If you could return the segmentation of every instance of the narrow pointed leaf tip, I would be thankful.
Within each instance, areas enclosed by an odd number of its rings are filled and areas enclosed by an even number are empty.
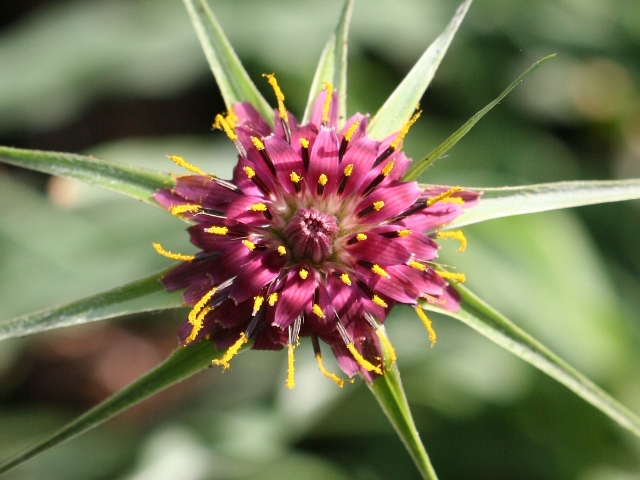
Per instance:
[[[561,383],[623,427],[640,438],[640,418],[618,402],[581,373],[479,298],[465,287],[459,284],[451,284],[461,296],[460,310],[456,312],[451,312],[425,302],[422,307],[457,319],[463,322],[503,348],[524,360]]]
[[[495,99],[474,115],[454,133],[422,159],[413,163],[407,171],[403,178],[406,181],[415,180],[430,166],[441,157],[470,131],[480,119],[492,109],[531,73],[544,63],[557,55],[551,54],[537,61],[515,80]]]
[[[405,124],[411,117],[416,107],[434,76],[473,0],[466,0],[458,8],[454,16],[445,30],[427,49],[415,65],[400,84],[383,105],[370,122],[367,132],[373,139],[382,139],[398,131],[399,126]]]

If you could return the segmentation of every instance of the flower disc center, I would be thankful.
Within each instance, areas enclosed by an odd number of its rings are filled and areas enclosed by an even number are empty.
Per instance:
[[[313,208],[308,209],[304,208],[300,208],[295,213],[284,230],[284,234],[291,249],[294,255],[298,259],[308,259],[316,263],[331,256],[333,249],[333,242],[334,236],[338,229],[336,217],[317,210]]]

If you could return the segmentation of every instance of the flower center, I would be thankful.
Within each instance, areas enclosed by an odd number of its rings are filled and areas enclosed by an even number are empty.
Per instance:
[[[308,259],[316,263],[331,256],[333,249],[333,238],[338,229],[335,216],[324,213],[313,208],[309,209],[304,208],[300,208],[295,213],[284,230],[284,234],[287,240],[289,246],[292,250],[294,255],[297,259]]]

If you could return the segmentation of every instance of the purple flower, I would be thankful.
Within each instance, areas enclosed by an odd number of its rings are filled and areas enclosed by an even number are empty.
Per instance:
[[[185,289],[184,302],[193,307],[178,333],[183,344],[208,339],[227,352],[216,363],[227,369],[230,359],[250,338],[254,349],[279,350],[287,346],[289,353],[289,373],[286,386],[293,387],[293,350],[300,336],[311,336],[321,373],[342,385],[343,381],[323,367],[318,338],[330,346],[342,370],[349,376],[359,373],[370,381],[385,371],[381,342],[385,344],[393,362],[395,355],[380,326],[395,303],[412,305],[428,329],[432,344],[436,339],[429,320],[417,305],[418,298],[457,311],[459,299],[447,281],[464,281],[463,275],[445,271],[432,261],[437,257],[437,238],[458,238],[462,251],[467,244],[462,233],[437,231],[477,201],[479,194],[456,187],[433,187],[421,191],[416,182],[401,181],[410,161],[400,150],[404,138],[419,112],[399,132],[380,142],[367,136],[367,116],[355,114],[340,131],[337,126],[337,96],[330,85],[317,97],[309,124],[301,125],[284,109],[283,97],[273,76],[268,76],[278,99],[275,133],[249,103],[237,103],[226,117],[217,116],[215,126],[225,131],[240,153],[231,182],[207,174],[178,157],[169,157],[196,174],[177,178],[175,189],[158,191],[155,199],[173,213],[195,222],[189,229],[191,242],[201,250],[193,256],[173,254],[154,244],[159,253],[184,262],[161,279],[168,290]]]

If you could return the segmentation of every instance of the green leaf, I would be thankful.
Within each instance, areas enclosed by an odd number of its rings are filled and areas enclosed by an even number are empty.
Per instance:
[[[483,195],[477,205],[466,210],[463,214],[447,225],[442,229],[450,229],[497,218],[604,203],[636,199],[640,198],[640,179],[630,179],[626,180],[596,181],[573,181],[510,187],[478,189],[470,188],[470,190],[483,191]],[[428,185],[421,185],[422,189]]]
[[[458,312],[451,312],[425,302],[421,304],[422,308],[438,312],[457,319],[465,323],[497,344],[536,367],[567,387],[579,396],[603,412],[620,425],[640,437],[640,420],[637,416],[592,382],[586,377],[539,342],[491,307],[463,286],[459,284],[453,284],[454,288],[460,293],[462,301]]]
[[[430,480],[437,480],[437,476],[431,464],[427,453],[420,439],[419,434],[415,426],[402,384],[399,371],[396,362],[391,367],[386,368],[383,376],[378,377],[372,382],[364,381],[367,385],[391,423],[414,461],[423,478]],[[389,353],[386,347],[382,342],[386,366],[390,363]],[[380,328],[385,336],[384,327],[380,325]]]
[[[453,18],[445,30],[428,48],[404,79],[379,110],[371,121],[367,129],[367,134],[374,139],[383,139],[395,132],[398,132],[401,128],[411,117],[422,96],[429,85],[464,17],[468,10],[472,0],[466,0],[458,8]]]
[[[304,114],[302,124],[308,123],[311,117],[313,105],[318,94],[324,87],[324,83],[330,83],[335,86],[338,92],[339,105],[338,116],[338,126],[343,127],[346,118],[347,84],[347,66],[348,32],[352,14],[354,0],[346,0],[337,26],[325,45],[313,79],[306,108]]]
[[[69,423],[51,435],[10,459],[0,464],[0,474],[5,472],[17,466],[39,454],[65,441],[89,430],[97,426],[145,399],[183,380],[208,367],[213,359],[219,357],[221,352],[217,351],[211,342],[202,342],[190,346],[179,348],[167,359],[154,369],[93,408],[75,420]]]
[[[63,306],[49,309],[22,316],[0,323],[0,340],[33,334],[53,329],[83,324],[135,313],[182,307],[183,305],[181,292],[167,292],[159,279],[170,270],[167,269],[148,277],[105,292],[90,296]]]
[[[183,0],[207,60],[213,73],[227,107],[230,111],[233,104],[239,102],[248,102],[253,105],[262,117],[273,127],[274,123],[274,111],[258,90],[247,73],[213,13],[205,0]]]
[[[408,181],[417,179],[428,167],[441,157],[472,129],[479,120],[495,106],[520,83],[531,73],[546,61],[556,56],[556,53],[543,58],[535,63],[515,80],[494,100],[474,115],[455,132],[442,143],[419,161],[413,163],[404,175],[403,180]]]
[[[168,174],[142,168],[124,165],[88,156],[66,153],[20,149],[0,146],[0,162],[8,163],[13,165],[54,175],[76,179],[120,193],[155,206],[159,206],[153,197],[157,190],[164,188],[171,189],[175,184],[174,179]]]

